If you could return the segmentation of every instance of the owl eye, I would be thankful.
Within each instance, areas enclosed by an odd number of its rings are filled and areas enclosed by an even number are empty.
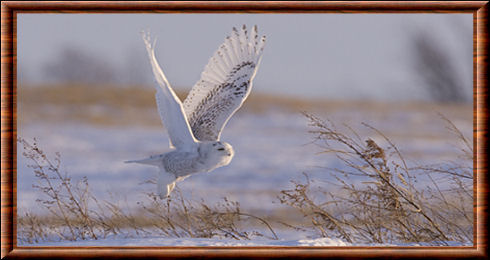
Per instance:
[[[226,149],[222,148],[220,148],[216,150],[220,151],[224,151]]]

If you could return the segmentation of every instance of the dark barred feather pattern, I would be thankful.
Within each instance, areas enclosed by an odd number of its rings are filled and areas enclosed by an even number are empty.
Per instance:
[[[227,121],[242,104],[250,93],[253,79],[258,68],[263,49],[265,42],[265,36],[258,40],[257,29],[255,25],[249,35],[245,26],[239,31],[233,27],[232,35],[226,38],[224,42],[215,53],[206,66],[199,80],[192,89],[183,104],[189,124],[191,128],[195,138],[201,141],[210,141],[219,140],[221,132]]]

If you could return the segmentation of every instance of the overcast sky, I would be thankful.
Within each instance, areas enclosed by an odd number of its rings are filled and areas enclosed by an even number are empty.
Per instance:
[[[18,61],[20,76],[31,82],[52,82],[43,72],[43,66],[56,59],[64,47],[71,46],[95,56],[116,68],[128,68],[128,62],[138,61],[134,66],[147,72],[147,80],[144,84],[152,83],[152,77],[140,34],[141,29],[149,29],[158,39],[156,50],[157,57],[170,83],[176,88],[190,88],[198,79],[205,64],[233,27],[245,24],[249,26],[258,25],[259,33],[268,36],[261,65],[256,77],[253,91],[310,97],[331,98],[361,98],[394,100],[407,99],[427,99],[427,95],[413,67],[413,35],[418,32],[424,32],[449,55],[458,67],[458,71],[468,94],[471,95],[472,73],[472,14],[19,14],[17,19]]]

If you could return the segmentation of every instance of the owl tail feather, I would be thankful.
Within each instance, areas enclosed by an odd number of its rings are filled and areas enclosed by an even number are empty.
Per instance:
[[[156,166],[161,166],[162,162],[163,155],[154,155],[147,158],[139,160],[133,160],[125,161],[125,163],[135,163],[151,165]]]

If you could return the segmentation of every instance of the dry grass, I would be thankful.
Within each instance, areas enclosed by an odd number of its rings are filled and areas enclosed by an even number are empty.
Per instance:
[[[278,239],[271,224],[281,223],[302,232],[315,232],[325,237],[337,236],[354,243],[414,243],[425,242],[432,245],[446,244],[446,241],[473,242],[472,145],[449,119],[443,118],[450,132],[464,144],[459,161],[409,167],[403,155],[391,140],[375,128],[365,124],[366,129],[377,135],[381,141],[361,137],[358,132],[347,126],[341,131],[331,122],[307,115],[311,122],[317,144],[322,146],[326,152],[336,157],[345,166],[338,169],[326,168],[326,173],[334,177],[334,187],[339,187],[338,192],[331,192],[332,183],[325,184],[306,176],[304,182],[295,182],[293,189],[281,191],[280,201],[286,206],[267,217],[259,217],[263,212],[253,214],[242,212],[239,204],[225,198],[216,205],[185,199],[178,191],[168,201],[161,201],[152,193],[147,194],[145,201],[139,202],[136,211],[130,211],[128,205],[122,205],[109,201],[100,201],[92,194],[88,180],[73,181],[62,169],[59,153],[51,159],[33,142],[19,139],[20,144],[24,146],[24,154],[29,160],[39,183],[33,186],[40,194],[38,202],[45,208],[45,212],[26,212],[18,215],[18,240],[25,243],[60,240],[100,239],[110,235],[126,236],[207,237],[249,239],[259,236]],[[118,125],[151,125],[160,126],[152,88],[139,86],[129,87],[109,86],[62,85],[27,88],[19,87],[19,122],[72,120],[83,123]],[[331,102],[304,100],[252,94],[241,110],[256,113],[262,113],[274,107],[292,111],[322,109],[334,110],[370,111],[375,114],[387,112],[386,105],[367,102]],[[428,105],[418,104],[396,105],[400,109],[429,109]],[[445,104],[455,114],[468,112]],[[186,93],[178,92],[181,99]],[[254,229],[265,230],[262,234]]]
[[[153,193],[147,193],[146,201],[138,202],[137,214],[128,210],[129,206],[107,201],[100,201],[92,194],[87,177],[77,182],[73,181],[67,173],[62,171],[60,155],[56,154],[53,159],[49,158],[43,150],[38,147],[35,140],[32,142],[22,139],[17,140],[24,148],[23,155],[31,161],[28,167],[32,168],[38,181],[33,187],[39,191],[40,196],[37,202],[44,207],[45,212],[26,212],[18,216],[18,238],[21,243],[37,243],[45,241],[100,239],[112,235],[127,237],[157,235],[168,237],[217,238],[230,238],[240,240],[248,240],[254,237],[267,237],[271,239],[279,239],[269,223],[264,219],[242,211],[238,203],[224,198],[222,202],[215,205],[209,205],[202,201],[197,202],[183,198],[178,188],[171,198],[162,201]],[[254,230],[254,227],[261,227],[270,232],[265,234]]]
[[[40,122],[49,123],[69,122],[86,123],[97,125],[119,125],[124,126],[143,125],[160,127],[161,123],[156,108],[154,97],[154,90],[152,86],[135,86],[66,84],[62,85],[18,86],[18,120],[20,124]],[[405,102],[387,103],[370,101],[354,100],[347,101],[339,100],[311,99],[281,96],[261,93],[257,91],[253,91],[238,113],[252,113],[259,114],[277,110],[293,112],[302,111],[327,111],[331,114],[347,111],[353,113],[363,111],[374,117],[381,117],[386,116],[387,111],[408,111],[425,113],[432,110],[443,111],[452,118],[467,118],[472,116],[472,107],[462,104],[446,104]],[[177,88],[177,94],[183,101],[188,91]]]
[[[90,238],[97,239],[94,220],[90,215],[88,206],[89,201],[92,197],[86,177],[77,183],[73,183],[68,175],[60,170],[61,163],[60,154],[56,154],[54,159],[50,159],[37,145],[35,139],[32,144],[25,140],[18,139],[24,149],[23,155],[31,160],[29,167],[33,169],[35,175],[39,182],[33,185],[34,188],[43,193],[45,197],[35,200],[46,209],[56,222],[61,223],[66,228],[62,230],[56,229],[52,229],[61,239],[68,240],[85,239]],[[31,224],[32,228],[27,229],[30,235],[34,235],[39,233],[38,217],[26,213],[25,217],[25,221],[18,221],[21,223]],[[37,238],[30,238],[29,240],[37,240]]]
[[[241,211],[239,204],[226,198],[214,205],[209,205],[203,201],[193,201],[185,198],[178,189],[169,199],[162,201],[153,193],[148,193],[145,201],[139,201],[135,214],[127,204],[122,205],[108,201],[100,201],[92,194],[87,178],[74,182],[67,173],[61,171],[61,162],[59,153],[51,160],[34,142],[18,139],[24,148],[24,156],[29,159],[38,181],[33,187],[41,194],[38,201],[45,208],[46,212],[26,212],[18,216],[18,238],[21,243],[37,243],[45,241],[98,239],[113,235],[128,237],[160,236],[178,238],[227,238],[245,240],[261,237],[279,239],[270,223],[294,229],[298,232],[314,232],[324,237],[338,237],[350,243],[377,244],[424,243],[431,245],[446,245],[450,240],[467,244],[473,242],[472,181],[472,170],[473,150],[470,143],[451,121],[443,117],[449,130],[464,144],[461,149],[461,161],[425,166],[409,167],[400,151],[391,140],[376,129],[366,124],[364,126],[382,138],[383,147],[369,137],[364,140],[351,128],[345,125],[345,131],[340,131],[331,123],[307,114],[313,128],[312,132],[316,137],[316,143],[324,148],[324,152],[334,155],[346,167],[336,168],[326,168],[326,173],[332,175],[334,181],[326,183],[312,179],[306,174],[303,182],[294,182],[294,188],[280,191],[280,203],[298,210],[293,212],[287,207],[266,218]],[[331,187],[339,187],[334,193]],[[429,183],[422,185],[423,180]]]
[[[160,125],[155,107],[154,91],[151,87],[137,86],[129,86],[125,87],[110,85],[97,85],[91,86],[76,84],[70,85],[28,86],[20,86],[18,89],[19,100],[18,104],[18,116],[20,124],[39,121],[51,123],[66,122],[76,122],[93,124],[98,125],[122,125],[139,124]]]
[[[435,164],[431,166],[409,167],[399,149],[384,135],[378,130],[366,124],[363,125],[382,138],[386,144],[383,148],[370,138],[363,140],[354,130],[347,126],[345,131],[339,131],[332,122],[322,120],[309,114],[305,114],[309,119],[313,128],[312,132],[316,137],[316,143],[324,148],[325,153],[333,154],[346,167],[336,168],[326,168],[326,174],[330,174],[335,180],[330,187],[324,183],[315,188],[307,174],[305,182],[294,182],[294,189],[283,190],[280,201],[299,210],[311,223],[310,228],[325,237],[335,236],[354,243],[418,243],[423,242],[433,245],[446,245],[448,241],[457,241],[463,243],[473,243],[472,182],[472,167],[463,166],[458,162],[447,164]],[[445,119],[450,129],[466,146],[461,151],[470,166],[472,161],[472,148],[466,139],[449,120]],[[430,180],[428,185],[417,184],[423,180]],[[328,190],[335,186],[340,188],[335,192]]]
[[[152,226],[158,229],[160,233],[167,237],[215,238],[230,238],[238,240],[249,240],[254,237],[267,237],[271,239],[279,239],[269,223],[262,218],[241,211],[240,206],[238,202],[228,200],[226,197],[216,205],[212,206],[208,205],[202,200],[200,202],[190,201],[184,198],[181,192],[177,189],[174,195],[162,203],[156,194],[150,193],[148,203],[141,203],[144,212],[151,218],[157,220],[152,222]],[[250,230],[250,227],[262,225],[270,234],[264,234],[258,231]]]

